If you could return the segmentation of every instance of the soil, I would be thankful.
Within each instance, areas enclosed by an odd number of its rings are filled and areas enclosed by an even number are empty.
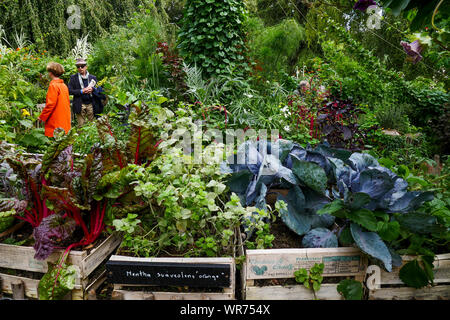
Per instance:
[[[270,231],[276,237],[272,243],[274,248],[278,249],[287,248],[302,248],[301,241],[301,237],[294,232],[289,229],[279,218],[276,222],[271,224]]]

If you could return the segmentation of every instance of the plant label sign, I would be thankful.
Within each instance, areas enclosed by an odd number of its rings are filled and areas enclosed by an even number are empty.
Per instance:
[[[176,286],[205,287],[212,287],[221,288],[230,287],[231,281],[231,267],[227,264],[208,264],[186,263],[145,262],[137,261],[113,261],[109,260],[106,265],[109,280],[114,284],[147,285]]]
[[[294,272],[300,268],[304,268],[308,270],[317,263],[324,263],[324,276],[350,276],[359,274],[365,271],[366,265],[366,261],[359,250],[351,248],[332,248],[328,249],[291,249],[247,250],[247,279],[293,278]]]

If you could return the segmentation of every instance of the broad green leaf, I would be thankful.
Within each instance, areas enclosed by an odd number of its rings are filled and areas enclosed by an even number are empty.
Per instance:
[[[330,214],[332,215],[337,212],[344,208],[344,203],[342,200],[338,199],[337,199],[332,202],[328,204],[327,204],[317,211],[317,214],[321,215],[324,214]]]
[[[363,288],[361,282],[351,279],[345,279],[340,282],[337,287],[337,291],[341,294],[343,295],[346,300],[362,300],[363,296]]]
[[[397,221],[387,222],[383,222],[379,221],[378,224],[378,233],[382,239],[389,242],[397,239],[400,233],[400,225]]]
[[[404,282],[407,286],[415,288],[420,288],[424,287],[433,282],[433,278],[430,278],[430,274],[423,269],[420,265],[418,260],[416,259],[407,263],[400,269],[399,274],[400,279]]]
[[[354,222],[358,224],[371,231],[377,231],[378,227],[376,218],[375,217],[371,211],[367,209],[359,209],[357,210],[353,210],[347,213],[347,217]]]

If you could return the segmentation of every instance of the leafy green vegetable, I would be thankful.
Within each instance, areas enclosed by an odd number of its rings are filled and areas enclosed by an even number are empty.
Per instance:
[[[362,300],[363,296],[363,287],[361,283],[361,282],[351,279],[346,279],[341,281],[340,281],[337,287],[337,291],[341,294],[343,295],[346,300]]]
[[[58,278],[56,279],[58,273],[58,269],[53,263],[48,263],[48,272],[43,276],[39,282],[38,288],[38,292],[39,300],[60,300],[64,298],[70,291],[74,289],[76,281],[77,275],[77,270],[74,265],[69,265],[63,264],[59,272]],[[54,285],[56,280],[56,287]]]
[[[420,260],[415,259],[407,263],[400,269],[399,274],[400,279],[407,285],[414,288],[421,288],[429,284],[433,284],[434,275],[432,270],[433,266],[434,256],[422,256]]]

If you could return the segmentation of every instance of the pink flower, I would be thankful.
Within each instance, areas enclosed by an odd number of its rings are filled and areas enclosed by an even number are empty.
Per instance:
[[[405,51],[411,58],[413,63],[415,64],[424,58],[421,55],[422,48],[419,41],[415,40],[414,42],[410,43],[410,44],[404,41],[399,42],[403,47]]]

